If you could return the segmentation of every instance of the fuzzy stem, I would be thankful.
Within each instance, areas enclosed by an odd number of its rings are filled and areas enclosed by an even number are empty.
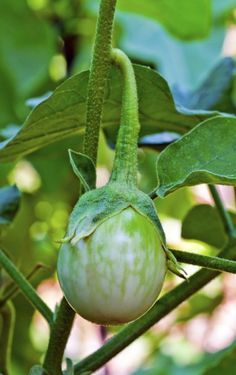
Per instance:
[[[9,370],[10,364],[11,351],[13,334],[14,330],[15,320],[15,311],[14,306],[11,301],[8,301],[0,310],[0,318],[2,322],[1,327],[2,325],[2,329],[0,331],[0,373],[4,375],[8,375],[10,374]]]
[[[39,297],[37,293],[30,283],[27,280],[23,274],[22,274],[0,248],[0,263],[5,270],[7,272],[17,285],[21,291],[29,301],[42,315],[47,321],[51,326],[53,319],[53,313],[40,297]]]
[[[138,136],[140,128],[138,108],[138,98],[136,82],[134,70],[131,62],[124,52],[117,49],[113,49],[112,56],[113,61],[119,68],[121,72],[123,82],[122,101],[120,125],[116,145],[116,150],[112,173],[110,181],[113,182],[117,181],[137,186],[137,146]]]
[[[75,366],[75,375],[80,375],[86,371],[94,371],[98,369],[111,359],[144,333],[150,328],[178,306],[184,301],[198,291],[217,276],[218,276],[220,272],[207,270],[200,270],[193,275],[186,281],[180,284],[162,297],[144,316],[129,324],[109,340],[99,349],[84,359]],[[220,252],[219,256],[235,259],[235,240]]]
[[[51,375],[61,375],[61,366],[64,352],[67,341],[70,334],[74,319],[75,314],[72,308],[68,305],[67,301],[63,298],[57,312],[55,321],[52,326],[51,331],[48,347],[45,358],[43,368]]]
[[[226,234],[230,237],[235,237],[236,235],[235,229],[232,221],[230,216],[228,212],[225,208],[223,203],[220,197],[216,187],[213,185],[208,185],[209,189],[215,203],[216,209],[217,209],[220,216],[225,229]]]
[[[171,249],[170,248],[171,251],[174,255],[177,260],[177,261],[209,269],[216,270],[223,272],[236,273],[236,262],[231,260],[225,259],[223,259],[219,257],[211,256],[207,256],[198,254],[194,254],[189,252]]]
[[[91,158],[96,166],[97,153],[99,134],[105,90],[108,76],[111,64],[111,47],[113,24],[116,0],[101,0],[96,33],[94,49],[89,79],[87,98],[87,116],[84,143],[84,153]]]
[[[111,53],[112,49],[111,45],[114,14],[115,10],[116,0],[101,0],[96,32],[92,63],[90,71],[87,96],[87,103],[86,126],[84,140],[84,152],[93,162],[96,165],[99,134],[104,97],[107,80],[111,64]],[[56,321],[53,325],[45,358],[44,365],[45,369],[49,371],[50,375],[56,375],[61,374],[61,364],[65,348],[72,326],[75,314],[64,298],[60,305]]]

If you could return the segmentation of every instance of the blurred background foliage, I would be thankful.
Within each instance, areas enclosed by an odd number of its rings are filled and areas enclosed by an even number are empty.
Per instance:
[[[230,0],[178,0],[162,0],[128,1],[118,0],[114,37],[114,45],[124,50],[134,62],[151,67],[156,70],[167,80],[178,107],[190,109],[217,110],[236,114],[236,87],[234,57],[236,50],[236,0]],[[89,68],[98,6],[97,0],[1,0],[0,49],[0,146],[16,134],[32,108],[68,77]],[[58,245],[57,241],[63,237],[70,212],[78,196],[79,183],[70,166],[67,148],[80,149],[83,141],[80,134],[39,149],[22,159],[0,164],[0,186],[16,184],[22,195],[19,212],[10,227],[2,229],[0,243],[24,274],[28,274],[38,263],[44,265],[32,280],[42,296],[53,308],[61,296],[55,274]],[[187,301],[176,311],[134,343],[98,373],[102,374],[169,375],[217,375],[224,370],[225,375],[232,374],[235,368],[236,327],[234,319],[236,303],[236,293],[232,286],[235,282],[235,276],[224,275]],[[204,254],[216,254],[216,248],[224,245],[225,237],[222,225],[205,186],[193,188],[183,188],[163,199],[155,201],[167,235],[168,242],[172,247],[200,252]],[[22,296],[18,295],[14,300],[17,312],[13,352],[13,375],[25,375],[31,366],[41,361],[47,342],[48,333],[45,324]],[[147,192],[153,191],[157,183],[155,165],[157,153],[179,135],[163,133],[140,140],[139,161],[139,180],[141,189]],[[103,342],[105,332],[78,317],[67,350],[67,355],[76,360],[95,349]],[[97,186],[106,183],[112,166],[113,149],[109,147],[105,136],[101,133],[98,163]],[[224,199],[235,220],[233,188],[221,188]],[[164,290],[171,288],[180,281],[169,274]],[[190,275],[195,267],[185,267]],[[105,334],[113,334],[113,329]],[[213,369],[209,369],[209,362]]]

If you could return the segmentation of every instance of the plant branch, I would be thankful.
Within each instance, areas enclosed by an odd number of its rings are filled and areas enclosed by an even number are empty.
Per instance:
[[[224,225],[225,230],[228,236],[231,237],[231,238],[236,236],[236,232],[234,226],[234,225],[228,212],[225,208],[221,198],[218,192],[216,187],[213,185],[208,185],[209,189],[214,201],[219,214]]]
[[[7,286],[4,290],[5,294],[3,296],[0,300],[0,308],[9,300],[15,298],[19,291],[20,291],[18,286],[13,282],[11,282],[11,284]],[[29,281],[36,273],[38,271],[42,268],[45,267],[43,264],[37,264],[33,269],[27,276],[26,274],[26,279]]]
[[[97,153],[99,134],[105,90],[108,76],[111,64],[111,49],[112,35],[114,14],[115,10],[116,0],[101,0],[96,32],[94,49],[88,85],[87,102],[87,114],[85,135],[84,142],[84,153],[91,158],[96,166]]]
[[[35,290],[25,277],[16,267],[0,248],[0,263],[5,270],[7,272],[17,285],[21,291],[29,301],[42,315],[47,321],[50,325],[52,324],[53,320],[53,314],[52,312],[42,299],[40,298]]]
[[[146,314],[137,320],[131,323],[124,328],[116,335],[109,340],[99,349],[84,359],[75,366],[75,375],[79,375],[86,371],[94,371],[101,367],[135,340],[150,328],[178,306],[189,297],[191,296],[203,287],[217,276],[218,276],[220,272],[207,270],[200,270],[193,275],[186,281],[182,283],[166,294],[159,300],[155,304]],[[233,241],[218,255],[221,257],[231,258],[232,259],[236,257],[235,250],[235,241]]]
[[[223,259],[219,257],[207,256],[198,254],[194,254],[189,252],[171,249],[169,250],[171,250],[178,261],[181,262],[189,264],[194,265],[213,270],[217,270],[221,272],[223,272],[236,273],[236,262],[231,260],[225,259]]]
[[[74,319],[75,315],[74,310],[70,307],[64,297],[61,302],[57,312],[55,321],[52,326],[51,331],[48,347],[45,358],[43,366],[47,372],[51,375],[61,375],[61,366],[64,352],[67,341],[70,334]]]
[[[10,374],[9,370],[10,364],[11,351],[13,334],[15,322],[15,311],[14,306],[11,301],[8,301],[0,310],[0,318],[2,322],[0,331],[0,349],[1,347],[0,354],[0,373],[5,375],[9,375]]]

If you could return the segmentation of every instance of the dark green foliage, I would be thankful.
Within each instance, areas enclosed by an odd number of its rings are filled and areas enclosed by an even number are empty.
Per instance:
[[[19,190],[18,190],[16,186],[11,186],[9,187],[4,187],[0,189],[0,225],[4,225],[12,223],[11,222],[14,218],[19,208],[21,194]]]

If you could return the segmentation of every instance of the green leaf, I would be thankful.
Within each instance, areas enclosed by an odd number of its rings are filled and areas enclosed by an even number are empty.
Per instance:
[[[85,124],[86,98],[88,78],[88,72],[84,72],[70,78],[57,88],[51,96],[36,107],[34,109],[26,120],[24,125],[15,138],[0,145],[0,160],[12,160],[21,156],[32,152],[49,144],[69,136],[80,134],[84,131]],[[141,127],[142,125],[140,136],[156,133],[163,130],[184,133],[191,129],[205,119],[214,116],[218,112],[202,111],[192,111],[183,109],[179,110],[175,107],[174,101],[167,83],[158,73],[148,68],[134,65],[137,82],[139,98],[139,108]],[[118,69],[113,67],[105,99],[103,114],[103,128],[109,140],[115,143],[120,117],[120,113],[122,93],[122,81],[120,73]]]
[[[126,53],[137,61],[146,63],[155,67],[164,77],[173,88],[176,84],[185,90],[190,91],[197,89],[200,84],[204,81],[217,62],[219,61],[226,32],[224,27],[218,25],[214,26],[208,38],[199,41],[189,42],[178,40],[169,34],[157,23],[144,17],[132,14],[127,14],[123,13],[117,18],[122,29],[122,37],[120,42],[120,46]]]
[[[158,198],[154,200],[155,205],[159,214],[162,215],[182,221],[191,207],[192,207],[195,202],[191,192],[189,188],[184,188],[176,191],[172,194],[168,195],[165,199],[158,199]]]
[[[195,0],[191,1],[181,0],[163,0],[158,1],[154,0],[139,1],[133,0],[119,0],[118,5],[118,9],[125,11],[141,14],[142,15],[153,19],[159,22],[172,34],[180,38],[189,40],[202,38],[206,37],[210,30],[211,26],[211,0]]]
[[[9,186],[11,187],[6,187],[0,188],[0,225],[4,225],[12,223],[11,222],[14,218],[19,208],[19,206],[21,195],[19,191],[16,186]]]
[[[71,165],[74,172],[79,179],[83,186],[86,192],[94,188],[96,184],[96,168],[93,162],[88,156],[69,149],[68,151]]]
[[[235,156],[236,134],[236,117],[215,117],[205,121],[197,126],[191,131],[185,135],[179,140],[167,147],[159,156],[157,162],[158,186],[156,193],[162,197],[183,186],[190,186],[202,183],[236,185],[236,169]]]
[[[219,248],[223,247],[227,240],[223,224],[216,209],[209,205],[204,204],[195,206],[188,212],[183,221],[182,226],[182,237],[186,239],[193,239],[197,240],[202,241],[212,246]]]
[[[235,65],[235,60],[229,57],[226,57],[219,62],[212,70],[208,76],[200,86],[199,88],[194,91],[191,91],[187,93],[183,93],[175,90],[175,94],[174,97],[177,103],[189,109],[203,109],[208,110],[213,108],[219,110],[223,112],[234,112],[235,110],[230,99],[231,88],[234,75]],[[228,95],[227,96],[227,100],[223,101],[224,94]]]
[[[202,372],[202,374],[200,375],[222,375],[222,374],[226,375],[230,375],[234,373],[235,369],[235,365],[236,347],[236,342],[235,342],[227,348],[218,352],[218,360],[213,362],[214,363],[210,362],[209,363],[206,370]]]
[[[7,71],[1,60],[0,65],[0,127],[11,122],[16,120],[17,119],[17,115],[15,109],[15,96],[16,96],[14,84],[11,76]]]
[[[48,66],[52,57],[56,51],[56,36],[53,29],[48,23],[36,16],[34,12],[30,10],[25,0],[18,1],[12,0],[1,0],[1,14],[2,14],[0,26],[0,50],[1,60],[14,81],[16,90],[21,95],[26,96],[48,76]],[[9,26],[14,24],[14,28]],[[2,77],[0,77],[1,82]]]

